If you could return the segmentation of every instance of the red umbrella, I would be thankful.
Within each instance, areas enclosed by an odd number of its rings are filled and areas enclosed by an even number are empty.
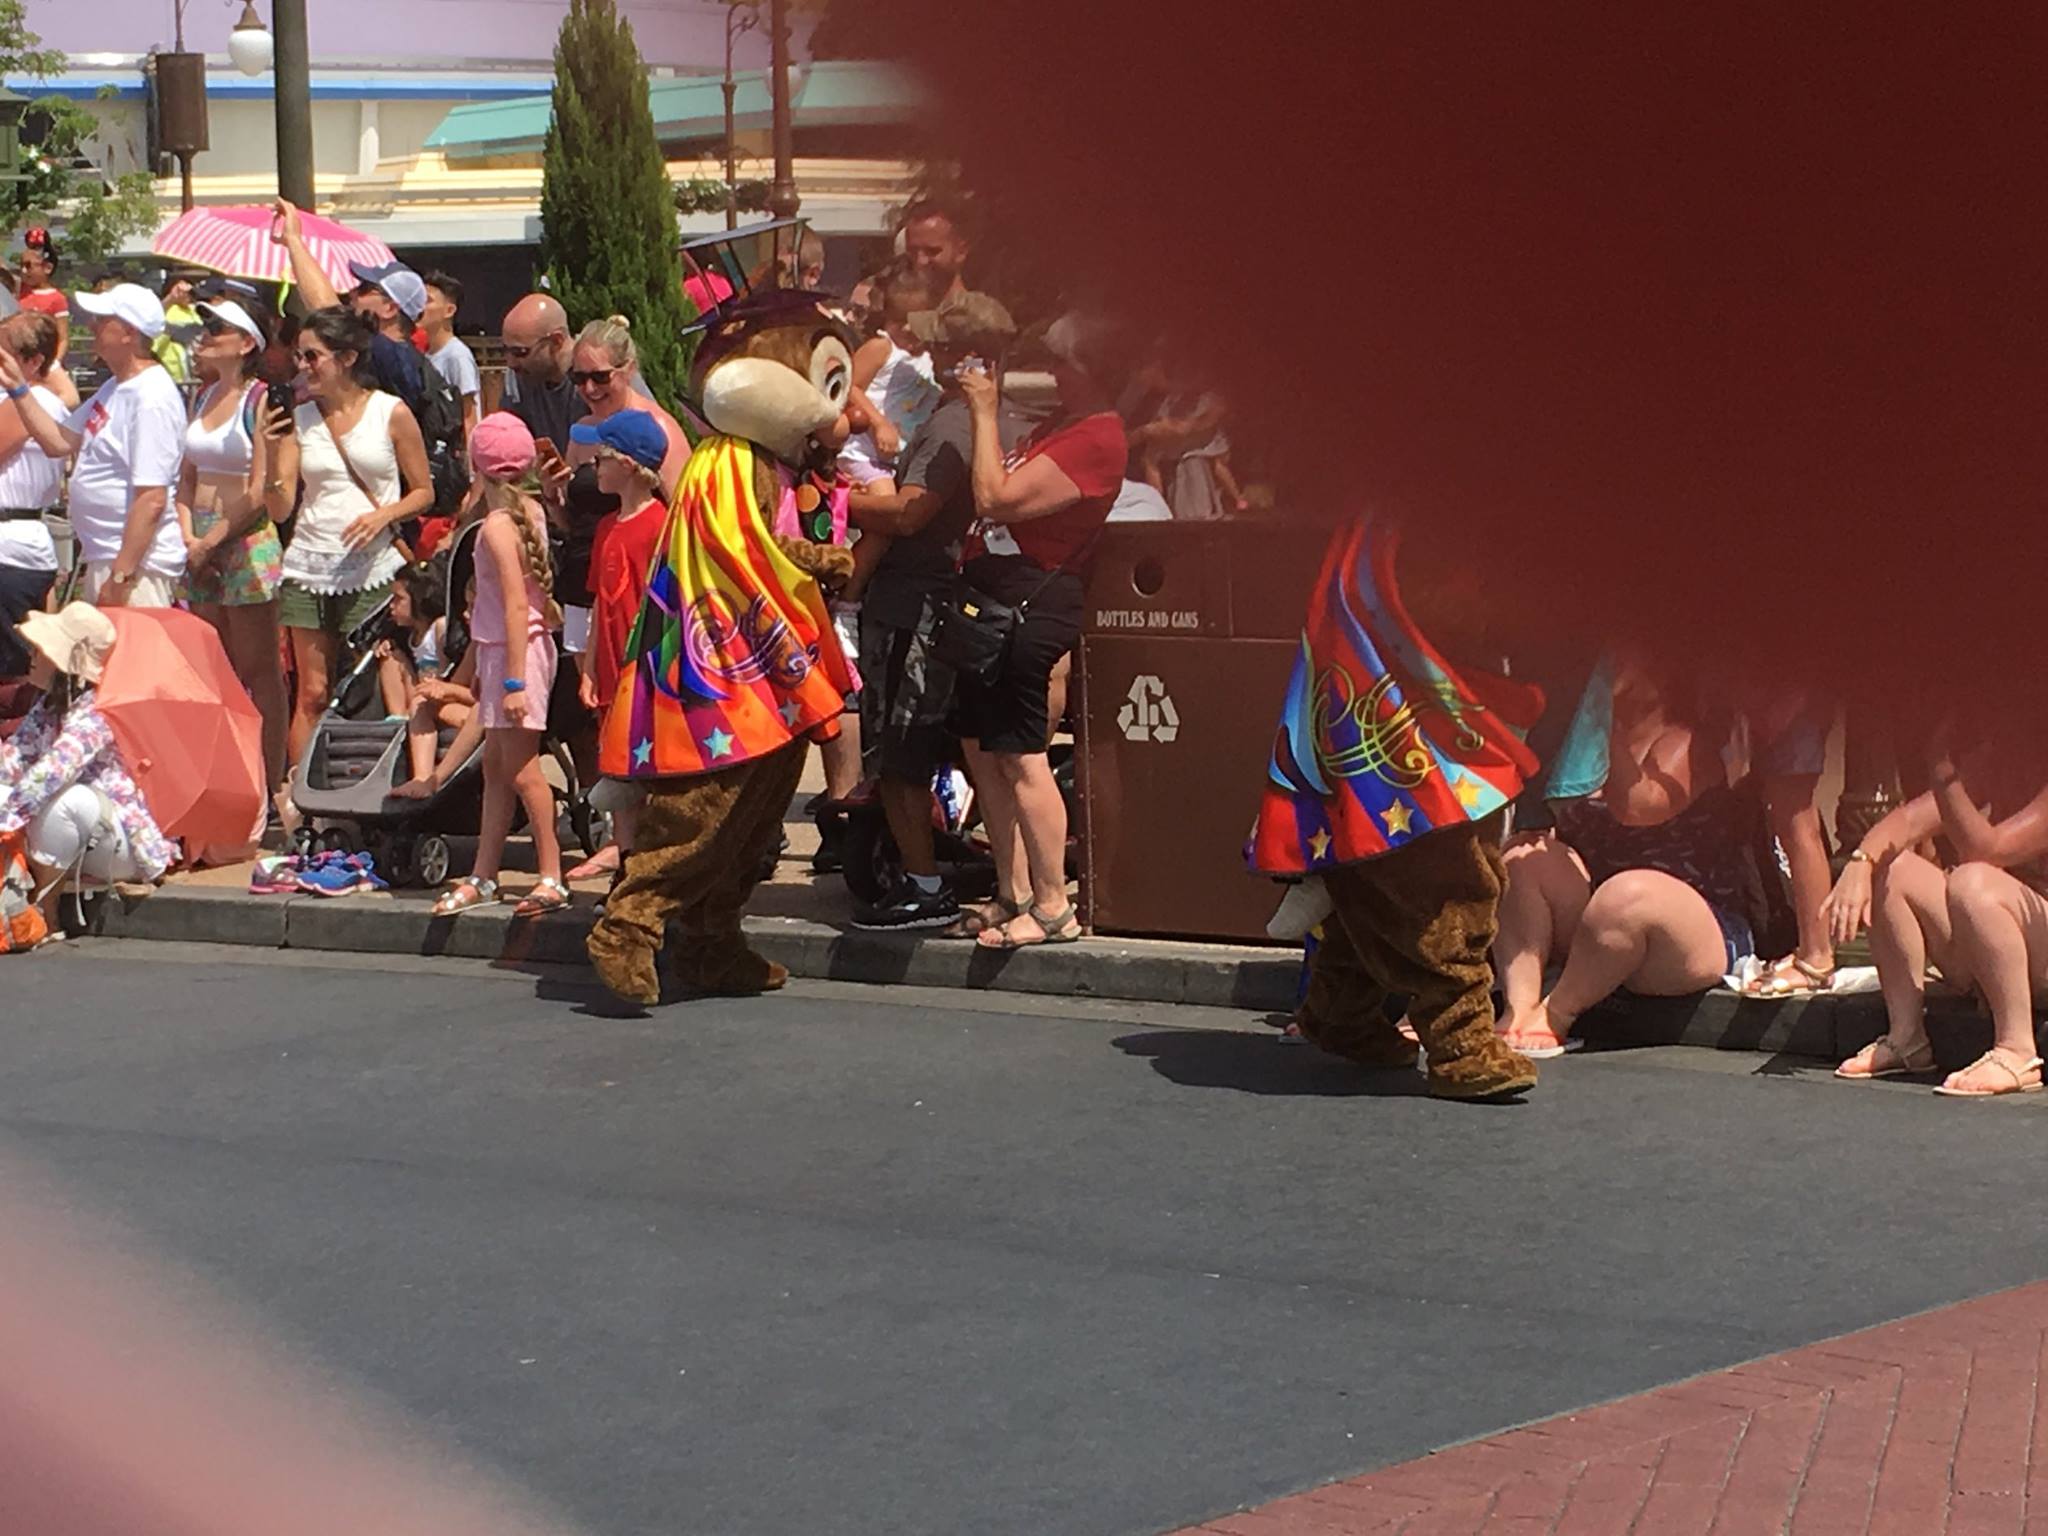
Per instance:
[[[161,831],[192,849],[247,842],[264,809],[262,718],[237,677],[211,624],[180,610],[117,607],[104,610],[118,635],[95,693],[96,707],[109,723],[125,761]]]
[[[179,216],[158,233],[151,248],[155,254],[210,269],[230,277],[290,283],[291,275],[287,251],[270,237],[275,217],[271,208],[257,206],[196,207]],[[348,264],[383,265],[395,260],[388,245],[337,222],[308,212],[301,215],[304,235],[309,251],[340,292],[346,293],[359,285]]]

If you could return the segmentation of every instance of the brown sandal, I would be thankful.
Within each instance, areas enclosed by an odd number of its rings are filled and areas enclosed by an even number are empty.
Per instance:
[[[977,939],[982,933],[1003,928],[1013,919],[1026,913],[1029,904],[1014,902],[1006,898],[997,898],[965,907],[955,921],[940,932],[939,937],[951,939]]]
[[[1935,1064],[1935,1055],[1931,1042],[1924,1041],[1914,1051],[1902,1053],[1891,1042],[1888,1036],[1880,1036],[1836,1068],[1834,1075],[1845,1080],[1872,1080],[1896,1076],[1917,1075],[1931,1071]],[[1884,1053],[1885,1059],[1880,1059],[1880,1052]]]
[[[1075,908],[1070,903],[1058,913],[1048,913],[1033,902],[1020,916],[1028,917],[1040,927],[1042,936],[1035,939],[1017,939],[1005,928],[986,930],[977,940],[980,947],[997,951],[1012,951],[1024,948],[1075,943],[1084,936]],[[992,942],[990,934],[996,935]]]
[[[1832,963],[1825,967],[1810,966],[1796,955],[1788,955],[1773,963],[1742,988],[1743,997],[1776,1000],[1790,997],[1823,994],[1831,990],[1837,967]]]

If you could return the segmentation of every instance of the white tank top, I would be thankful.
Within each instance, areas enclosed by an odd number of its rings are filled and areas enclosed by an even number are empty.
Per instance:
[[[185,461],[201,475],[225,478],[246,479],[253,457],[253,438],[248,426],[249,398],[261,385],[247,385],[238,406],[218,430],[207,429],[202,419],[208,408],[217,400],[219,389],[218,385],[206,389],[198,399],[186,433]]]
[[[382,584],[398,572],[403,562],[394,548],[397,528],[387,528],[365,548],[350,552],[342,540],[349,524],[379,506],[390,506],[404,494],[391,432],[391,418],[399,402],[395,395],[373,390],[368,396],[357,424],[345,435],[346,461],[314,402],[299,406],[294,416],[305,494],[283,562],[283,577],[319,594],[356,592]],[[350,473],[351,465],[371,494],[366,496]]]

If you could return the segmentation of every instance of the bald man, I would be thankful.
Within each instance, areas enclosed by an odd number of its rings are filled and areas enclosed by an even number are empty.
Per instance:
[[[547,438],[560,453],[568,450],[568,427],[588,413],[586,405],[567,377],[572,346],[567,315],[559,302],[547,293],[533,293],[519,300],[506,315],[500,330],[509,368],[501,400],[502,408],[522,418],[537,440]]]

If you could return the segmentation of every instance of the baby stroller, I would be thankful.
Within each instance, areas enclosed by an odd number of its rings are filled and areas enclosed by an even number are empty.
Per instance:
[[[406,721],[385,715],[377,674],[376,642],[393,635],[386,603],[344,639],[349,666],[298,764],[292,798],[307,820],[295,837],[293,850],[306,855],[324,849],[371,852],[381,873],[394,884],[441,885],[454,868],[452,837],[476,835],[482,807],[482,750],[474,750],[427,799],[394,799],[389,791],[411,778]],[[562,781],[553,794],[576,843],[591,855],[602,845],[606,821],[591,810],[568,747],[550,732],[542,736],[541,753],[555,762]],[[457,533],[446,556],[447,625],[443,651],[451,668],[468,646],[468,633],[461,619],[473,569],[479,524]],[[446,754],[457,734],[455,727],[441,728],[436,754]]]

